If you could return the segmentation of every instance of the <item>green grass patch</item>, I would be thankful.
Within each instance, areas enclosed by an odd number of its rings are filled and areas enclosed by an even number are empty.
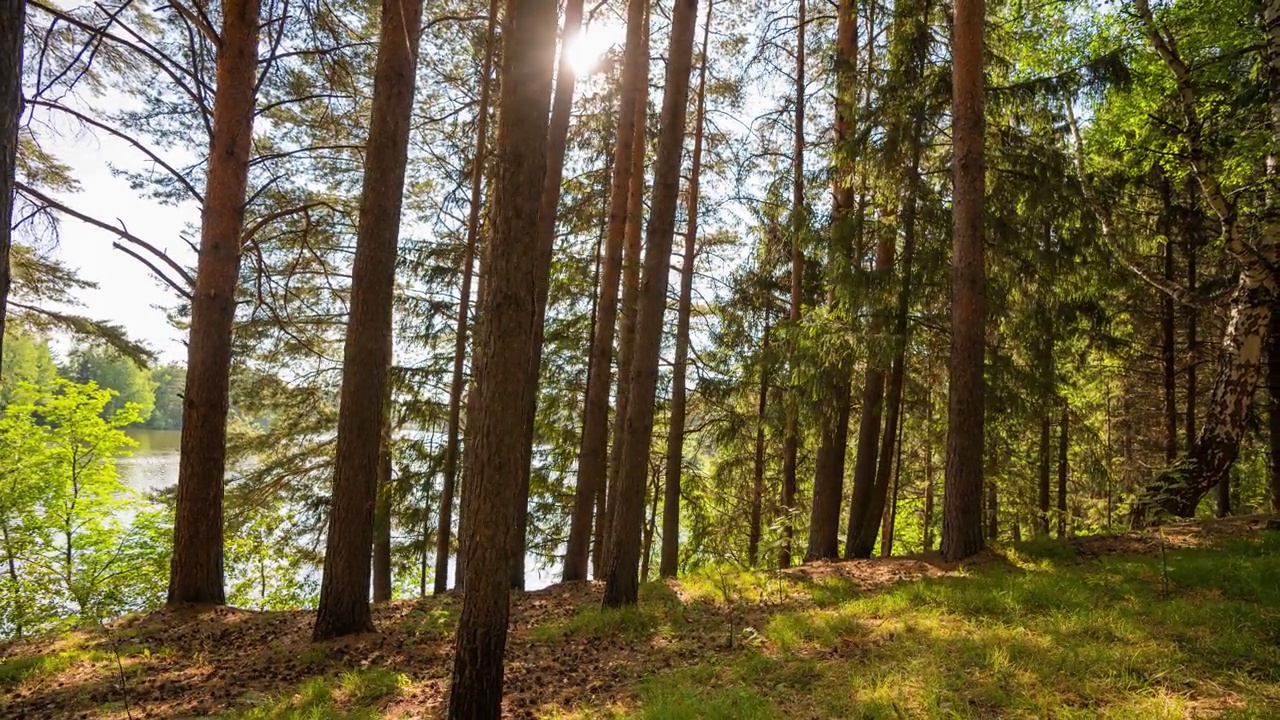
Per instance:
[[[225,716],[226,720],[372,720],[381,716],[380,708],[396,696],[409,683],[405,676],[388,669],[375,667],[348,671],[336,677],[318,677],[309,679],[300,685],[297,692],[289,696],[262,700],[254,707],[246,711]]]
[[[99,650],[72,649],[49,654],[15,657],[0,662],[0,685],[13,684],[29,678],[55,675],[80,662],[99,662],[113,658],[111,654]]]
[[[686,624],[682,611],[683,607],[675,593],[663,583],[655,582],[642,586],[638,605],[619,608],[605,608],[593,605],[582,608],[571,617],[544,622],[530,628],[530,636],[535,642],[548,643],[567,638],[588,639],[602,639],[608,637],[621,637],[631,641],[645,640],[661,634],[674,634]]]
[[[1280,700],[1280,534],[1268,533],[1207,548],[1171,550],[1162,556],[1108,557],[1086,562],[1059,543],[1024,543],[1006,551],[1009,562],[975,566],[966,575],[916,581],[865,595],[838,583],[797,586],[809,602],[770,614],[758,647],[723,656],[714,662],[659,675],[641,686],[636,718],[796,717],[912,718],[1179,718],[1206,713],[1231,718],[1280,718]]]

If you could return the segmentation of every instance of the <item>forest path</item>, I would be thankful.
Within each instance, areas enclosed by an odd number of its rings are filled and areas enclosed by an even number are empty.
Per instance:
[[[563,584],[513,597],[505,714],[511,717],[1041,717],[1045,716],[1216,717],[1278,717],[1280,697],[1280,533],[1266,530],[1267,516],[1174,524],[1152,532],[1022,543],[956,566],[929,556],[812,564],[782,572],[703,571],[678,583],[649,583],[636,609],[600,611],[600,584]],[[458,600],[451,595],[376,606],[377,633],[316,645],[309,641],[314,612],[254,612],[224,608],[200,614],[165,611],[122,619],[106,627],[0,646],[0,718],[343,718],[439,716],[448,686]]]

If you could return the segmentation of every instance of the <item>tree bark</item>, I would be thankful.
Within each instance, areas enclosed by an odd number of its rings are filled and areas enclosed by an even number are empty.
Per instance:
[[[543,187],[538,226],[539,240],[534,266],[535,296],[534,340],[530,361],[530,374],[540,381],[546,316],[549,294],[549,277],[555,241],[555,232],[563,175],[567,135],[571,118],[572,102],[576,79],[572,66],[564,49],[570,47],[580,32],[583,14],[583,0],[567,0],[565,7],[565,25],[561,37],[561,51],[558,66],[548,134],[547,169]],[[538,397],[538,382],[534,382],[525,398],[524,433],[521,447],[525,454],[516,508],[517,521],[513,528],[510,579],[512,589],[524,589],[529,499]]]
[[[851,391],[849,379],[847,374],[830,380],[827,402],[822,412],[821,442],[815,460],[815,476],[806,561],[837,558],[839,554],[839,527]],[[835,142],[838,147],[853,142],[857,79],[856,74],[858,51],[856,0],[840,0],[837,13],[836,60]],[[850,180],[836,173],[833,190],[834,241],[832,245],[830,265],[834,268],[853,262],[849,238],[857,204]],[[848,278],[835,275],[828,280],[828,303],[834,305],[837,300],[836,286]]]
[[[1062,425],[1057,442],[1057,539],[1064,539],[1066,535],[1066,479],[1071,470],[1066,452],[1070,446],[1070,432],[1071,422],[1069,406],[1064,399],[1062,403]]]
[[[528,260],[538,253],[538,227],[547,163],[548,125],[558,6],[555,0],[507,0],[501,35],[503,39],[493,229],[485,259],[486,279],[481,297],[475,359],[475,414],[468,418],[470,443],[468,450],[470,496],[463,597],[457,635],[448,717],[458,720],[496,719],[501,715],[504,661],[509,613],[510,526],[514,525],[523,449],[511,439],[520,437],[528,388],[538,380],[530,373],[537,283],[531,276]]]
[[[636,604],[638,592],[638,562],[644,491],[653,426],[653,416],[676,207],[678,201],[681,153],[685,132],[694,35],[697,16],[697,0],[675,0],[658,145],[655,161],[653,201],[646,236],[646,251],[638,304],[637,330],[617,501],[610,510],[612,516],[607,541],[605,566],[606,572],[605,607]]]
[[[1164,293],[1161,305],[1161,336],[1165,426],[1165,449],[1166,463],[1172,465],[1178,454],[1178,415],[1176,401],[1176,377],[1175,310],[1173,297]],[[1172,203],[1167,180],[1161,175],[1161,191],[1163,202],[1163,210],[1160,221],[1161,233],[1164,237],[1164,277],[1167,283],[1173,284],[1174,266],[1174,253],[1169,216],[1172,211]]]
[[[609,392],[613,350],[613,329],[616,325],[621,261],[627,219],[635,135],[636,108],[641,83],[646,82],[643,37],[648,0],[628,0],[626,47],[624,53],[614,154],[608,229],[595,324],[596,330],[592,343],[574,509],[572,514],[563,577],[564,581],[586,580],[592,521],[592,505],[606,505],[597,497],[598,488],[603,497],[607,475]],[[597,524],[607,523],[607,512],[598,514]]]
[[[679,522],[683,460],[683,445],[686,421],[687,374],[693,275],[697,245],[700,180],[704,138],[705,112],[705,94],[708,60],[709,35],[715,0],[709,0],[702,40],[691,173],[687,194],[687,218],[678,310],[670,412],[670,424],[667,442],[662,520],[662,537],[659,572],[661,578],[676,577],[679,567]]]
[[[645,158],[647,151],[648,125],[648,100],[649,16],[646,8],[642,48],[644,82],[640,84],[635,111],[635,137],[632,154],[631,183],[628,198],[626,227],[624,234],[619,325],[618,329],[617,388],[615,399],[614,426],[610,456],[615,460],[608,465],[607,479],[606,511],[616,499],[625,422],[629,400],[631,370],[634,352],[641,259],[641,232],[643,220],[645,181]],[[605,532],[606,538],[609,530],[606,520]]]
[[[1268,411],[1270,455],[1270,500],[1272,513],[1280,515],[1280,313],[1273,312],[1270,321],[1267,350],[1268,356],[1268,384],[1269,406]]]
[[[805,155],[806,53],[807,0],[800,0],[797,5],[797,26],[795,80],[795,103],[792,168],[791,261],[789,319],[793,327],[798,327],[801,319],[803,288],[805,229],[807,224],[805,198],[805,180],[804,159]],[[782,570],[791,566],[794,529],[792,523],[797,485],[799,438],[799,413],[800,399],[794,389],[788,406],[783,446],[783,473],[780,496],[780,512],[782,516],[782,536],[779,548],[778,565]]]
[[[422,0],[384,0],[355,254],[342,377],[334,479],[319,604],[312,638],[320,640],[374,630],[369,607],[370,557],[386,404],[389,400],[387,384],[390,362],[394,283],[422,13]]]
[[[925,493],[922,522],[923,528],[923,551],[927,553],[932,552],[934,539],[933,526],[935,503],[934,465],[933,413],[934,409],[932,392],[927,390],[925,405],[926,410],[925,473]]]
[[[1047,407],[1041,410],[1040,419],[1038,490],[1038,498],[1036,522],[1036,532],[1038,536],[1047,537],[1050,531],[1049,521],[1051,498],[1051,421]]]
[[[24,107],[21,87],[25,14],[25,0],[0,0],[0,350],[2,350],[11,280],[10,259],[15,191],[17,143],[19,123]]]
[[[953,230],[951,328],[952,332],[949,393],[948,458],[947,462],[942,545],[943,556],[954,561],[974,555],[984,547],[981,523],[981,499],[983,487],[985,278],[983,250],[984,204],[983,36],[984,0],[955,0],[952,45],[953,69]]]
[[[223,604],[223,486],[226,463],[226,429],[232,340],[256,95],[259,27],[259,0],[228,0],[222,4],[223,19],[217,56],[213,130],[210,150],[194,296],[192,300],[174,536],[167,603]]]
[[[392,469],[390,428],[389,423],[384,426],[384,434],[379,453],[377,503],[375,514],[375,536],[373,548],[373,599],[374,603],[391,601],[393,592],[392,551]]]
[[[488,135],[488,126],[496,27],[498,12],[498,0],[490,0],[488,23],[480,82],[475,151],[473,157],[466,245],[464,253],[457,319],[443,470],[443,479],[439,511],[433,592],[443,594],[448,588],[452,522],[461,444],[460,435],[462,398],[466,393],[465,366],[473,270],[477,253],[482,205],[482,192]]]
[[[770,320],[766,311],[765,323],[761,351],[762,359],[761,363],[759,392],[757,406],[753,483],[749,521],[748,546],[748,557],[750,565],[754,568],[759,562],[759,545],[762,533],[765,463],[765,418],[770,381],[767,363],[767,356],[770,338]]]

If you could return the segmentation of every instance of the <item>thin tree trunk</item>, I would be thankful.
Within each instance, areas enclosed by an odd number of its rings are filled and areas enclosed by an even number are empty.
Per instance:
[[[638,303],[636,340],[617,500],[610,512],[612,516],[607,537],[604,605],[611,607],[637,603],[640,534],[645,484],[652,437],[654,408],[672,241],[679,190],[681,150],[685,136],[693,41],[697,17],[697,0],[675,0],[657,154],[655,158],[653,202],[647,230],[645,259]]]
[[[650,500],[647,520],[644,527],[644,536],[643,540],[644,548],[641,564],[640,577],[642,582],[647,580],[651,562],[653,541],[656,533],[658,507],[661,494],[660,477],[655,473],[649,496]]]
[[[379,453],[377,503],[375,514],[375,536],[373,550],[373,599],[374,603],[391,601],[393,593],[392,550],[392,465],[390,441],[390,425],[384,427],[384,436]]]
[[[847,373],[830,381],[830,390],[822,414],[821,441],[815,460],[815,476],[806,561],[839,557],[839,528],[851,389]],[[840,0],[837,13],[836,62],[835,142],[842,147],[854,141],[855,131],[854,124],[857,83],[858,22],[856,0]],[[834,241],[831,245],[831,266],[837,267],[854,261],[850,237],[858,206],[851,182],[837,174],[837,179],[833,184]],[[835,291],[848,277],[832,277],[828,281],[828,303],[834,305],[839,297]]]
[[[686,419],[687,372],[693,275],[697,244],[700,179],[704,137],[705,113],[705,92],[708,61],[708,47],[714,0],[709,0],[702,40],[691,173],[687,191],[688,207],[679,301],[670,411],[670,424],[667,443],[662,523],[662,538],[659,573],[661,577],[676,577],[679,566],[679,520],[683,463],[683,447]]]
[[[806,53],[807,0],[798,3],[796,48],[794,138],[792,165],[792,188],[790,304],[789,319],[793,327],[798,327],[801,319],[803,288],[805,229],[806,223],[804,159],[805,155]],[[782,570],[791,566],[794,529],[792,523],[797,485],[799,434],[799,394],[793,390],[788,406],[783,448],[783,474],[780,497],[780,512],[782,516],[782,536],[779,548],[778,565]]]
[[[1270,321],[1267,350],[1268,356],[1268,375],[1267,379],[1269,399],[1268,413],[1270,454],[1270,500],[1273,513],[1280,514],[1280,313],[1273,312]]]
[[[996,478],[998,474],[998,450],[994,441],[989,441],[989,447],[988,452],[989,458],[987,462],[990,474],[985,480],[986,488],[986,539],[993,542],[998,541],[999,527],[999,498]]]
[[[604,494],[607,471],[609,392],[613,350],[613,329],[616,325],[621,261],[627,219],[635,135],[635,121],[640,85],[646,82],[643,37],[648,0],[628,0],[627,27],[614,154],[608,230],[596,318],[596,331],[592,343],[574,509],[572,514],[563,577],[564,581],[585,580],[590,546],[592,506],[606,504],[597,497],[597,489]],[[607,513],[599,513],[597,525],[608,522]]]
[[[984,203],[983,40],[984,0],[955,0],[952,45],[953,69],[953,233],[951,327],[952,333],[949,391],[948,446],[942,545],[943,556],[952,561],[976,555],[984,546],[981,524],[983,472],[984,400],[985,275],[983,251]]]
[[[752,568],[757,565],[759,557],[759,545],[762,533],[765,463],[765,418],[770,381],[767,360],[762,359],[759,392],[757,408],[753,484],[749,521],[748,546],[748,559]],[[762,357],[767,356],[771,330],[769,317],[766,313],[761,353]]]
[[[583,14],[583,0],[569,0],[565,7],[565,24],[561,39],[561,49],[548,134],[547,168],[538,223],[538,252],[534,264],[535,298],[534,340],[530,361],[530,372],[536,381],[541,378],[544,331],[549,292],[549,277],[555,241],[555,231],[561,191],[567,136],[571,118],[572,102],[576,79],[565,48],[570,47],[580,33]],[[538,383],[534,383],[525,399],[523,450],[526,456],[521,466],[522,475],[516,505],[517,521],[513,529],[510,580],[512,589],[524,589],[529,499],[538,397]]]
[[[390,364],[394,281],[422,14],[422,0],[384,0],[358,229],[344,357],[334,476],[321,590],[313,636],[316,641],[373,630],[369,604],[370,566],[383,430],[386,415],[388,371]]]
[[[606,493],[605,485],[601,483],[596,487],[594,498],[588,498],[588,522],[591,526],[591,546],[590,555],[592,576],[598,578],[602,575],[603,557],[603,539]],[[603,193],[603,205],[606,211],[603,215],[594,255],[596,261],[593,276],[592,287],[598,289],[592,298],[591,316],[592,320],[590,339],[594,348],[596,334],[601,331],[597,325],[600,285],[602,266],[601,252],[604,246],[608,225],[607,209],[609,202],[609,191],[611,168],[607,167]],[[587,378],[592,374],[592,358],[588,357]],[[591,510],[594,509],[595,522],[591,523]]]
[[[18,129],[24,106],[21,87],[25,14],[25,0],[0,0],[0,350],[2,350],[11,280],[10,257],[12,234]]]
[[[1173,298],[1165,293],[1162,303],[1161,317],[1162,333],[1162,354],[1165,427],[1165,462],[1171,465],[1176,459],[1178,451],[1178,415],[1176,403],[1175,322],[1175,312]],[[1164,253],[1164,272],[1166,281],[1172,281],[1174,264],[1173,244],[1166,234]]]
[[[192,299],[177,498],[168,603],[224,604],[223,581],[223,486],[226,462],[226,429],[232,340],[256,96],[259,26],[259,0],[227,0],[222,5],[223,17],[217,61],[213,128],[202,218],[195,291]]]
[[[933,397],[931,391],[926,391],[925,470],[925,493],[922,522],[923,528],[923,551],[927,553],[932,552],[934,541],[933,527],[935,502],[934,467],[933,461],[934,455],[933,420]]]
[[[460,452],[461,403],[466,391],[465,365],[473,272],[479,239],[484,172],[487,149],[488,126],[496,27],[498,12],[498,0],[490,0],[489,15],[481,73],[475,147],[471,180],[469,213],[457,317],[445,453],[436,544],[434,594],[442,594],[448,589],[449,564],[453,510]]]
[[[1069,407],[1064,400],[1062,407],[1059,442],[1058,471],[1058,478],[1057,491],[1058,495],[1057,514],[1057,539],[1065,539],[1068,525],[1068,510],[1067,483],[1069,472],[1069,461],[1068,457],[1069,441]]]
[[[519,444],[526,394],[537,381],[529,369],[534,337],[535,282],[530,277],[529,260],[538,253],[539,234],[528,229],[538,227],[547,163],[548,122],[558,6],[555,0],[508,0],[503,18],[500,104],[496,162],[498,174],[493,201],[493,232],[485,256],[485,282],[479,305],[475,366],[475,414],[468,418],[469,507],[463,583],[465,589],[458,628],[448,717],[457,720],[496,720],[501,714],[504,662],[509,613],[510,528],[514,524],[523,450]]]
[[[902,440],[904,424],[900,417],[897,421],[896,438],[896,457],[894,463],[891,500],[888,513],[884,513],[884,523],[881,536],[881,557],[892,557],[900,485],[903,448]]]
[[[1047,407],[1041,410],[1040,423],[1038,489],[1038,498],[1036,524],[1036,531],[1038,535],[1045,537],[1049,536],[1050,528],[1049,517],[1051,501],[1051,486],[1050,482],[1051,470],[1051,421]]]

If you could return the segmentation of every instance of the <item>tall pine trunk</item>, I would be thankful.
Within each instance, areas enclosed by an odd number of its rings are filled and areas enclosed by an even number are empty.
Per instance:
[[[789,320],[794,328],[800,324],[802,309],[806,215],[804,160],[805,156],[806,52],[807,0],[800,0],[798,4],[796,46],[794,127],[793,132],[791,234],[791,259]],[[786,409],[787,415],[783,447],[783,475],[781,484],[779,510],[782,515],[782,536],[779,548],[778,566],[783,569],[790,567],[792,559],[793,517],[797,486],[799,439],[799,394],[793,390]]]
[[[1057,489],[1058,496],[1057,511],[1057,536],[1059,540],[1066,537],[1068,522],[1068,495],[1067,482],[1069,474],[1069,460],[1068,456],[1069,442],[1069,407],[1065,400],[1062,404],[1062,412],[1060,424]]]
[[[547,163],[538,222],[538,246],[534,264],[535,298],[534,340],[530,361],[530,372],[536,380],[540,379],[544,339],[544,330],[549,292],[549,281],[565,156],[576,78],[564,48],[570,47],[580,33],[583,14],[583,0],[568,0],[565,9],[565,24],[563,32],[548,134]],[[522,474],[516,508],[517,521],[513,529],[510,580],[512,589],[524,588],[529,498],[538,396],[536,381],[525,398],[524,431],[521,447],[525,454],[521,467]]]
[[[953,70],[953,159],[951,347],[949,378],[948,444],[942,544],[943,557],[954,561],[974,555],[984,547],[981,523],[983,474],[984,400],[985,274],[983,250],[984,206],[983,34],[984,0],[955,0],[952,44]]]
[[[815,476],[806,561],[838,558],[840,508],[842,496],[851,390],[848,375],[831,378],[825,405],[822,409],[821,438],[815,462]],[[846,146],[854,141],[854,122],[857,91],[856,71],[858,54],[857,11],[855,0],[840,0],[837,19],[836,60],[835,139],[837,146]],[[832,245],[830,263],[834,268],[854,262],[850,238],[858,205],[850,179],[837,172],[833,187],[834,241]],[[838,299],[837,287],[847,279],[834,274],[828,281],[828,302],[834,306]]]
[[[691,173],[687,193],[687,218],[678,306],[669,430],[667,444],[662,519],[662,535],[659,572],[661,577],[676,577],[679,566],[679,526],[683,448],[686,420],[687,372],[693,275],[697,249],[699,197],[705,118],[705,93],[708,62],[709,36],[715,0],[709,0],[702,40]]]
[[[422,0],[384,0],[356,245],[342,377],[334,479],[319,604],[313,637],[321,640],[373,629],[369,603],[370,557],[385,412],[391,345],[393,291],[422,13]]]
[[[606,548],[604,605],[612,607],[636,604],[639,584],[638,570],[645,485],[652,437],[654,408],[672,245],[679,191],[681,156],[686,124],[693,41],[697,17],[697,0],[675,0],[655,169],[652,206],[646,234],[646,249],[638,305],[637,327],[627,417],[625,425],[617,499],[610,509],[611,518]]]
[[[10,256],[12,240],[11,230],[14,205],[17,141],[19,123],[23,110],[21,80],[22,74],[25,13],[25,0],[0,0],[0,348],[2,350],[11,282]]]
[[[931,390],[926,390],[925,407],[926,411],[925,448],[925,494],[922,511],[923,539],[923,550],[927,553],[932,552],[934,543],[935,488],[934,471],[933,396]]]
[[[634,149],[636,109],[641,83],[646,82],[643,35],[648,0],[629,0],[626,35],[614,152],[608,228],[590,359],[575,499],[567,545],[563,581],[586,580],[594,507],[602,504],[607,476],[609,392],[618,304],[617,300],[632,174],[632,156]],[[597,526],[607,521],[607,512],[597,512]]]
[[[448,590],[449,566],[453,513],[461,448],[460,432],[462,400],[466,392],[465,366],[473,274],[479,240],[483,184],[488,134],[488,124],[496,27],[498,12],[498,0],[491,0],[490,4],[481,73],[475,146],[471,179],[468,222],[460,288],[448,413],[446,444],[443,465],[443,479],[437,528],[434,585],[434,593],[439,594]]]
[[[749,519],[748,546],[748,559],[752,567],[757,566],[762,529],[765,465],[765,420],[770,382],[770,371],[767,360],[771,329],[770,320],[766,311],[761,354],[760,382],[757,406],[755,446],[754,451],[753,483]]]
[[[260,7],[258,0],[228,0],[222,4],[223,19],[217,56],[213,128],[202,217],[195,292],[192,300],[173,547],[167,603],[224,604],[223,577],[223,486],[226,463],[226,437],[232,340],[256,96]]]
[[[1270,322],[1267,351],[1268,357],[1268,375],[1267,379],[1269,402],[1268,412],[1270,461],[1270,497],[1271,511],[1276,514],[1280,514],[1280,313],[1273,312]]]
[[[375,512],[375,531],[373,549],[373,599],[374,603],[391,601],[393,593],[392,549],[392,466],[389,423],[384,429],[384,438],[381,444],[378,463],[378,477],[377,504]]]
[[[517,440],[522,433],[526,394],[537,381],[529,367],[533,345],[537,279],[532,278],[528,262],[538,252],[538,227],[547,163],[546,152],[557,15],[556,0],[507,0],[501,33],[503,40],[499,121],[496,154],[498,172],[493,201],[493,231],[484,259],[486,281],[480,298],[475,357],[475,413],[468,418],[468,481],[472,487],[467,496],[468,535],[463,544],[463,596],[457,637],[448,717],[460,720],[500,718],[505,650],[509,613],[509,541],[516,514],[523,451]]]
[[[1040,412],[1040,428],[1038,454],[1038,488],[1036,524],[1036,532],[1038,536],[1047,537],[1050,531],[1051,479],[1051,421],[1048,408],[1044,407]]]

